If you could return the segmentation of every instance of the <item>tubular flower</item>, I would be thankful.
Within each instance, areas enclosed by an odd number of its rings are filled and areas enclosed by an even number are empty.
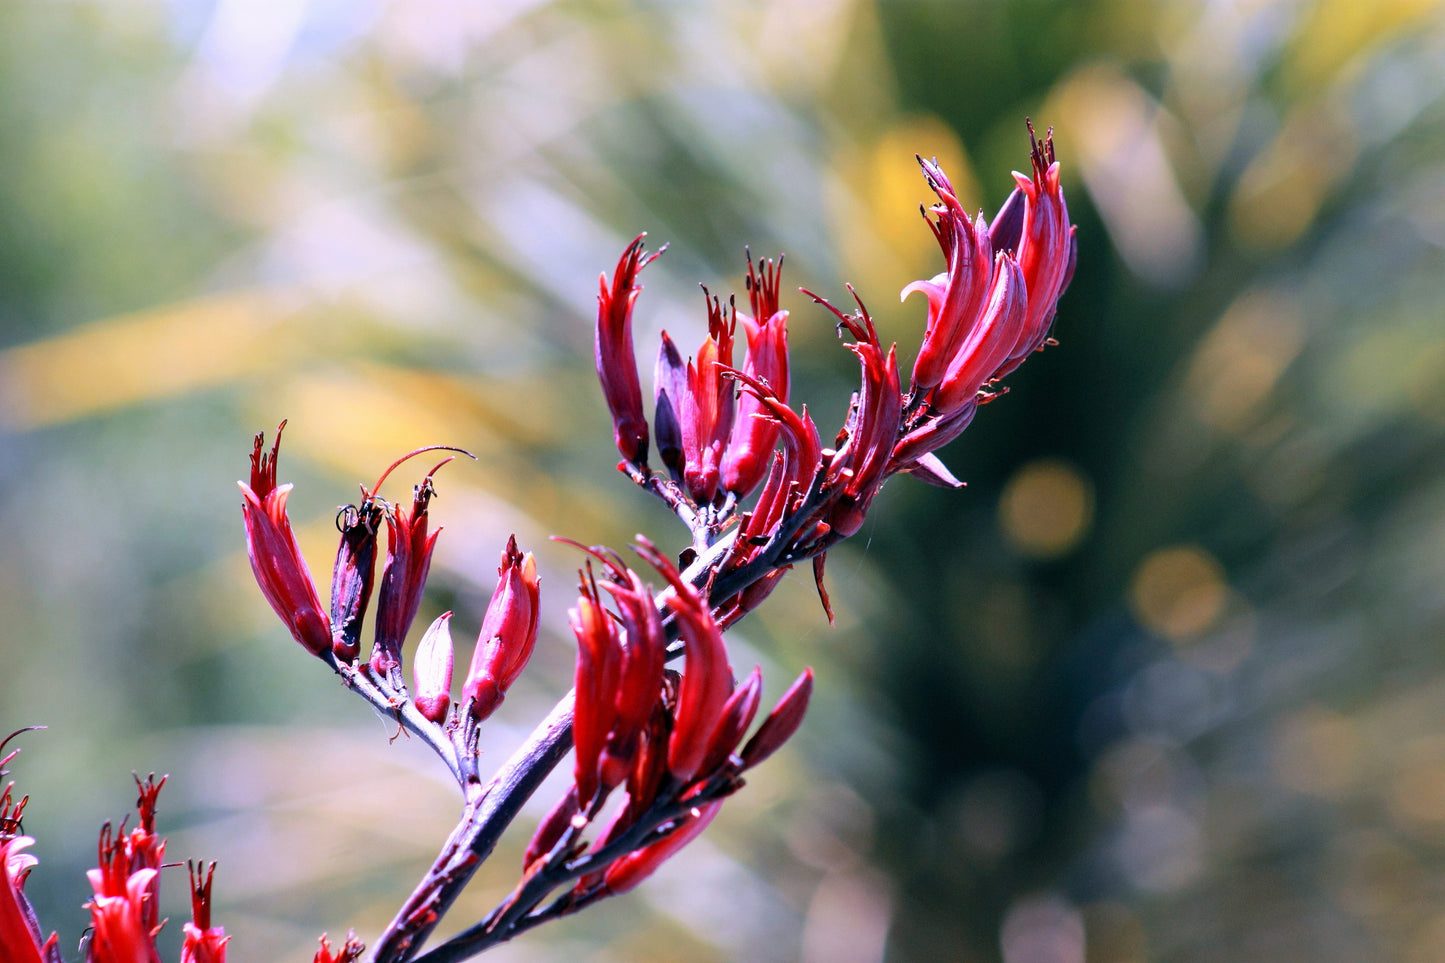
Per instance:
[[[534,556],[519,552],[515,536],[511,536],[502,553],[498,582],[484,618],[463,691],[463,698],[473,718],[480,720],[492,714],[501,703],[506,691],[521,673],[532,655],[538,633],[539,583]]]
[[[829,529],[825,542],[831,542],[852,535],[860,528],[873,498],[887,477],[891,453],[897,439],[903,411],[903,405],[895,346],[884,353],[872,320],[863,304],[854,294],[859,309],[854,315],[844,315],[825,301],[816,299],[838,317],[841,330],[846,330],[856,340],[847,346],[859,359],[861,371],[861,388],[853,397],[837,448],[827,460],[827,478],[835,493],[835,499],[823,520]]]
[[[349,932],[342,946],[333,951],[327,935],[323,934],[319,939],[320,946],[313,958],[313,963],[357,963],[365,949],[365,945],[357,939],[354,932]]]
[[[35,841],[29,836],[10,836],[0,839],[0,952],[0,957],[11,963],[59,963],[58,937],[53,932],[47,941],[42,938],[38,922],[23,889],[26,877],[38,860],[22,851]],[[8,788],[5,799],[8,804]]]
[[[181,954],[181,963],[225,963],[228,939],[222,926],[211,927],[211,891],[216,863],[211,862],[203,877],[199,867],[194,864],[188,864],[190,879],[192,906],[192,920],[183,925],[184,936]]]
[[[595,340],[595,363],[613,421],[614,437],[619,452],[625,461],[640,468],[646,465],[648,450],[648,426],[644,415],[631,326],[633,306],[642,287],[636,283],[640,271],[663,252],[648,253],[643,246],[644,234],[638,236],[626,249],[617,263],[610,288],[605,273],[599,279],[598,313]]]
[[[145,925],[146,903],[152,901],[150,892],[159,870],[146,868],[137,871],[124,879],[118,891],[101,869],[88,872],[95,894],[86,906],[91,912],[92,936],[88,951],[88,963],[161,963],[154,942],[155,930]]]
[[[685,670],[679,685],[673,728],[668,743],[667,769],[677,780],[687,782],[699,773],[711,739],[733,690],[733,679],[721,633],[706,604],[668,562],[649,545],[644,545],[643,554],[672,586],[674,592],[666,602],[676,617],[685,646]]]
[[[614,581],[603,583],[619,605],[619,618],[615,621],[604,607],[590,565],[582,577],[578,605],[568,613],[579,647],[576,677],[577,690],[573,740],[576,748],[576,789],[581,808],[588,809],[626,778],[661,688],[667,643],[662,624],[651,604],[651,594],[638,577],[614,558],[599,555]]]
[[[1030,124],[1031,175],[1015,174],[1018,184],[990,226],[981,215],[971,223],[945,174],[936,164],[919,159],[926,179],[940,201],[924,214],[943,251],[947,270],[930,280],[915,282],[904,289],[903,298],[918,290],[928,298],[928,315],[923,344],[914,366],[903,435],[894,450],[890,471],[908,471],[933,484],[959,485],[932,453],[955,438],[969,425],[979,404],[993,397],[987,389],[1045,344],[1058,301],[1071,276],[1076,252],[1074,229],[1069,222],[1050,134],[1040,144]]]
[[[412,505],[409,510],[402,504],[389,505],[385,513],[388,532],[388,548],[379,594],[375,639],[370,661],[371,671],[379,676],[388,677],[400,670],[401,646],[419,607],[435,543],[442,529],[428,532],[428,505],[435,492],[433,477],[436,471],[453,459],[448,458],[432,469],[414,489]]]
[[[660,453],[668,467],[677,475],[695,504],[711,505],[720,493],[724,456],[733,427],[736,408],[735,388],[726,373],[731,369],[737,316],[731,304],[726,311],[719,300],[705,293],[708,310],[708,334],[694,359],[684,365],[676,348],[664,332],[658,363],[655,389]]]
[[[677,827],[660,840],[615,861],[605,872],[603,882],[605,889],[613,895],[624,893],[634,888],[654,872],[669,858],[702,833],[721,809],[722,801],[718,800],[690,811]]]
[[[747,286],[752,314],[739,316],[747,340],[747,352],[742,372],[767,386],[778,403],[788,404],[789,372],[786,333],[787,312],[779,309],[779,290],[782,258],[764,261],[759,272],[749,255]],[[768,473],[772,454],[778,443],[779,427],[766,411],[760,396],[745,391],[738,401],[736,416],[723,461],[723,487],[738,498],[744,497],[759,485]]]
[[[267,600],[297,641],[314,655],[323,656],[332,647],[332,630],[308,568],[297,544],[286,510],[286,501],[292,485],[276,485],[280,435],[285,426],[284,420],[278,427],[275,440],[269,455],[263,452],[264,434],[256,434],[251,461],[251,483],[238,482],[243,495],[243,519],[245,524],[248,554],[256,580]]]
[[[1019,186],[1014,193],[1023,195],[1023,210],[1016,246],[1010,230],[1002,231],[994,241],[995,248],[1015,253],[1028,290],[1029,308],[1020,337],[996,377],[1003,377],[1046,341],[1058,302],[1071,280],[1077,257],[1076,229],[1071,226],[1060,182],[1060,168],[1055,156],[1051,129],[1040,144],[1030,124],[1031,174],[1014,174]],[[1002,219],[1008,206],[1007,202],[996,221]]]
[[[539,825],[523,860],[529,879],[580,858],[597,861],[580,877],[568,899],[578,905],[631,889],[706,827],[725,797],[740,788],[744,771],[773,752],[799,727],[813,685],[810,669],[801,676],[740,753],[738,747],[758,712],[762,685],[761,671],[755,667],[742,683],[735,686],[720,629],[702,596],[650,542],[640,538],[636,550],[667,583],[658,595],[615,555],[600,549],[586,549],[606,570],[602,586],[617,604],[615,615],[605,609],[589,561],[578,606],[571,613],[579,645],[574,732],[576,783]],[[610,791],[625,784],[625,801],[582,858],[579,834],[597,816]],[[685,645],[685,669],[681,675],[664,669],[666,638],[658,609],[662,605],[672,614]]]

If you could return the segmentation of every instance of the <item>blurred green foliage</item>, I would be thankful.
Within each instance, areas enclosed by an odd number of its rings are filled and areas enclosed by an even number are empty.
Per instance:
[[[41,863],[28,884],[47,924],[76,939],[96,828],[130,806],[129,770],[172,772],[160,814],[173,857],[219,857],[217,918],[235,934],[232,960],[305,959],[319,930],[378,932],[448,830],[455,803],[438,773],[290,644],[249,581],[234,490],[254,431],[290,419],[281,470],[314,567],[326,569],[335,507],[399,453],[424,443],[462,443],[482,458],[444,471],[435,513],[446,527],[423,618],[455,607],[458,627],[479,618],[507,532],[540,553],[548,637],[487,737],[500,758],[566,687],[573,658],[563,621],[576,557],[547,534],[621,545],[637,530],[674,543],[668,518],[619,478],[589,360],[595,277],[639,229],[671,245],[638,304],[639,345],[665,326],[687,346],[702,336],[696,284],[740,288],[743,251],[788,253],[785,280],[835,297],[852,280],[910,364],[924,309],[892,294],[940,265],[916,207],[928,194],[910,155],[937,155],[971,203],[992,214],[1027,156],[1022,117],[1054,127],[1081,253],[1050,347],[944,456],[970,487],[958,494],[892,481],[860,536],[829,560],[839,626],[827,629],[805,576],[790,580],[735,636],[737,665],[761,661],[772,688],[815,664],[820,698],[796,745],[761,770],[703,838],[638,893],[498,951],[510,959],[1138,961],[1437,959],[1445,955],[1445,396],[1445,32],[1440,5],[1426,2],[785,0],[718,3],[172,0],[167,3],[10,3],[0,14],[0,635],[0,730],[44,722],[15,766]],[[797,388],[826,435],[841,417],[855,375],[821,311],[790,297]],[[485,871],[454,922],[485,910],[516,878],[520,841]]]

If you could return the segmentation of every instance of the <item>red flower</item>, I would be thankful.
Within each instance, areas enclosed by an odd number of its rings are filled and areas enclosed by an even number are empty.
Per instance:
[[[798,729],[809,705],[813,688],[813,673],[809,667],[790,687],[741,752],[741,758],[746,768],[752,768],[778,750]]]
[[[313,958],[313,963],[354,963],[358,960],[365,949],[365,945],[358,940],[353,932],[349,932],[343,945],[338,950],[333,951],[326,934],[323,934],[319,939],[320,946]]]
[[[629,891],[649,876],[669,858],[698,836],[710,823],[721,808],[722,800],[691,810],[678,827],[662,839],[615,861],[605,872],[604,886],[611,894],[620,894]]]
[[[779,290],[782,259],[763,262],[761,272],[757,271],[750,257],[747,284],[752,315],[739,315],[748,343],[743,373],[766,385],[778,402],[787,405],[789,390],[789,371],[786,335],[788,312],[779,309]],[[723,462],[723,488],[740,498],[749,494],[766,476],[779,435],[779,427],[768,414],[759,396],[745,392],[738,402],[736,417]]]
[[[385,514],[388,531],[388,548],[379,594],[375,639],[370,661],[371,671],[381,677],[389,677],[399,671],[401,663],[401,647],[419,608],[436,540],[442,529],[428,533],[428,505],[435,492],[432,479],[436,471],[453,459],[448,458],[433,468],[414,489],[411,508],[398,504],[388,505]]]
[[[538,626],[539,585],[535,561],[530,553],[523,555],[518,549],[515,536],[511,536],[503,552],[498,582],[485,616],[463,690],[463,698],[472,716],[479,720],[491,715],[503,700],[504,694],[524,669],[531,656],[536,643]]]
[[[58,938],[53,932],[48,940],[42,940],[40,928],[23,889],[28,872],[37,862],[35,857],[20,852],[35,842],[28,836],[0,837],[0,950],[6,963],[59,963]],[[8,805],[8,789],[4,798]]]
[[[577,606],[568,615],[579,644],[576,678],[576,706],[574,714],[575,781],[581,808],[587,809],[626,779],[641,739],[661,692],[667,640],[647,586],[617,559],[599,555],[614,581],[603,583],[617,601],[620,617],[615,621],[603,605],[590,566],[582,578]]]
[[[280,435],[285,426],[284,420],[279,427],[269,456],[263,452],[264,434],[256,434],[251,461],[251,483],[238,482],[243,494],[243,515],[246,531],[248,554],[256,580],[267,600],[297,641],[314,655],[323,656],[332,646],[331,627],[308,568],[297,544],[286,511],[286,500],[292,485],[276,485]]]
[[[1010,232],[993,240],[996,248],[1015,252],[1027,286],[1029,306],[1022,333],[996,378],[1006,375],[1031,353],[1044,344],[1060,298],[1071,280],[1077,256],[1076,228],[1071,226],[1060,182],[1060,169],[1055,157],[1051,128],[1042,143],[1038,142],[1030,123],[1031,175],[1014,174],[1025,201],[1016,249]]]
[[[230,938],[226,935],[223,927],[212,927],[210,918],[212,885],[216,863],[212,862],[202,879],[198,866],[188,863],[192,902],[192,920],[183,925],[184,937],[181,954],[181,963],[225,963],[227,944]]]
[[[640,468],[646,465],[648,449],[648,426],[644,415],[631,326],[633,306],[642,286],[637,284],[637,276],[644,267],[661,254],[661,250],[650,254],[643,247],[644,234],[638,236],[627,248],[616,265],[610,289],[604,272],[599,279],[598,315],[595,339],[595,364],[613,420],[615,442],[625,461]]]
[[[903,411],[903,405],[895,347],[891,346],[885,355],[866,306],[854,295],[859,310],[854,315],[845,315],[822,299],[813,296],[839,318],[840,327],[854,337],[855,342],[847,346],[859,359],[861,371],[861,389],[853,396],[837,449],[827,461],[827,479],[836,492],[835,499],[824,520],[831,530],[830,542],[854,534],[861,526],[873,498],[887,477],[893,447],[897,439]]]
[[[103,867],[87,872],[94,890],[94,896],[86,906],[91,912],[92,937],[89,947],[89,963],[161,963],[154,943],[155,929],[146,924],[146,917],[154,914],[154,909],[147,909],[147,903],[153,903],[152,893],[158,870],[150,868],[140,869],[118,881]]]
[[[957,482],[931,453],[958,436],[970,424],[979,403],[994,397],[985,389],[1012,371],[1046,341],[1058,301],[1072,273],[1076,244],[1060,185],[1051,136],[1039,144],[1030,125],[1032,175],[1015,174],[1019,185],[1000,210],[991,228],[981,216],[971,223],[941,168],[919,158],[926,179],[939,198],[928,221],[944,253],[947,270],[928,281],[917,281],[904,289],[903,296],[919,290],[929,298],[928,317],[922,349],[914,366],[904,435],[894,450],[891,471],[909,471],[931,483],[955,486]]]
[[[731,305],[725,311],[720,301],[704,292],[708,311],[708,334],[694,360],[690,359],[684,367],[674,343],[664,333],[657,366],[656,385],[658,452],[674,474],[679,476],[692,500],[699,505],[712,504],[720,492],[724,456],[734,424],[736,407],[735,388],[727,373],[731,370],[737,316]]]

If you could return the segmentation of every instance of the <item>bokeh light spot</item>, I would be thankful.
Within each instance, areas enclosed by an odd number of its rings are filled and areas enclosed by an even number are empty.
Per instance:
[[[1361,746],[1361,737],[1355,724],[1345,716],[1319,705],[1312,705],[1293,714],[1281,723],[1274,734],[1272,763],[1275,774],[1281,783],[1291,789],[1327,798],[1338,798],[1348,791],[1357,777]]]
[[[1009,542],[1023,555],[1038,558],[1057,558],[1076,548],[1088,532],[1093,520],[1094,498],[1092,485],[1075,466],[1059,459],[1043,459],[1024,465],[1008,482],[1001,497],[999,510],[1002,529]]]
[[[1419,739],[1409,746],[1388,790],[1387,803],[1392,818],[1399,827],[1418,836],[1424,836],[1432,839],[1445,838],[1445,737],[1433,736]]]
[[[1135,572],[1130,589],[1129,598],[1134,615],[1141,625],[1171,641],[1180,642],[1191,640],[1214,625],[1224,611],[1229,594],[1222,565],[1199,546],[1185,545],[1161,549],[1147,556]]]

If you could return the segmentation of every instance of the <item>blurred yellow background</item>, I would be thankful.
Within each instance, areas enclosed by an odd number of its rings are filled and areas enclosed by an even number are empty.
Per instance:
[[[440,771],[291,643],[249,579],[236,492],[254,432],[290,418],[280,471],[314,571],[329,571],[334,511],[398,454],[425,443],[461,444],[481,457],[441,472],[433,515],[446,529],[418,626],[454,607],[459,639],[479,621],[508,532],[540,555],[545,629],[534,665],[485,731],[488,757],[502,758],[568,685],[574,652],[564,622],[577,556],[546,535],[620,545],[638,531],[679,546],[682,532],[620,477],[590,359],[596,277],[640,229],[671,248],[646,274],[636,324],[645,364],[662,326],[693,345],[705,322],[695,284],[740,291],[744,255],[788,254],[784,282],[836,297],[851,280],[910,365],[924,310],[894,294],[941,263],[916,207],[930,198],[912,155],[939,156],[967,204],[993,212],[1028,159],[1023,117],[1054,127],[1081,255],[1049,348],[944,456],[969,488],[942,493],[900,476],[879,497],[866,528],[828,564],[839,625],[828,629],[805,576],[796,576],[734,634],[735,665],[762,663],[772,698],[805,663],[817,667],[819,695],[803,732],[733,799],[709,832],[637,892],[496,951],[497,960],[1106,963],[1165,961],[1445,959],[1445,11],[1436,2],[792,0],[666,3],[637,0],[199,0],[19,2],[0,8],[0,731],[41,723],[14,767],[40,860],[28,890],[73,956],[97,828],[131,806],[130,770],[172,773],[160,805],[169,858],[219,858],[216,911],[238,963],[308,959],[320,930],[376,936],[449,829],[456,802]],[[856,375],[824,312],[789,294],[795,385],[826,436],[839,424]],[[514,882],[528,829],[521,826],[449,921],[466,926]],[[186,911],[180,876],[168,882],[171,955]]]

